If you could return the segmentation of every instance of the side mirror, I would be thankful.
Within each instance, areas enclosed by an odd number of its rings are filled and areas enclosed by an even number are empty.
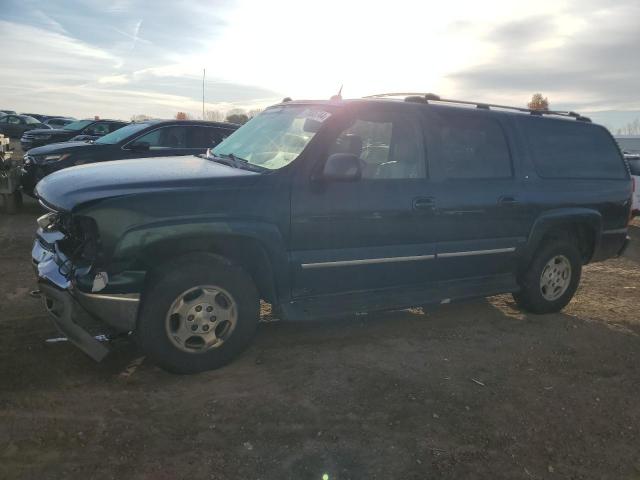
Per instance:
[[[362,174],[361,161],[357,155],[348,153],[336,153],[329,156],[324,166],[322,177],[327,180],[340,181],[355,181],[360,179]]]
[[[138,142],[131,144],[129,147],[130,150],[136,152],[142,152],[149,151],[150,149],[150,144],[147,142]]]

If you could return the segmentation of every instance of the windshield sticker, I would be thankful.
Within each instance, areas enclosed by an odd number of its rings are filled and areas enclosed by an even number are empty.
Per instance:
[[[302,117],[308,119],[316,121],[321,123],[328,119],[331,115],[331,113],[325,111],[313,109],[307,109],[302,113]]]

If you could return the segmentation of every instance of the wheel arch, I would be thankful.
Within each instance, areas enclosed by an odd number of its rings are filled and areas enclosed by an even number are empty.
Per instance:
[[[542,243],[551,239],[558,238],[568,240],[575,244],[579,249],[585,265],[591,260],[600,243],[602,232],[602,216],[597,210],[582,208],[569,208],[549,211],[537,218],[529,234],[522,257],[520,267],[525,269]]]
[[[287,290],[288,280],[286,276],[286,253],[283,248],[283,240],[278,230],[271,224],[244,222],[236,224],[227,222],[203,223],[163,224],[136,228],[126,233],[119,241],[114,254],[118,261],[131,265],[132,269],[145,271],[145,287],[152,281],[157,272],[182,256],[201,253],[210,255],[221,262],[236,265],[244,269],[253,279],[261,298],[276,305]]]

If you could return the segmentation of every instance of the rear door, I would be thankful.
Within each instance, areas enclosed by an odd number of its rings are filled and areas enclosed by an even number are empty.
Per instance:
[[[442,280],[449,280],[505,274],[515,272],[515,250],[523,244],[528,233],[530,218],[525,208],[520,181],[516,177],[516,171],[506,130],[495,115],[488,112],[459,108],[441,107],[429,111],[428,130],[435,211],[434,225],[437,244],[438,268],[437,277]]]
[[[316,152],[315,165],[321,167],[331,153],[353,153],[361,159],[362,179],[355,181],[313,181],[308,171],[298,172],[293,185],[291,205],[292,217],[290,255],[294,297],[360,291],[427,283],[431,281],[435,260],[434,232],[430,224],[432,213],[429,203],[432,194],[427,177],[424,145],[419,119],[411,113],[376,105],[374,109],[369,106],[361,106],[347,113],[323,147]]]

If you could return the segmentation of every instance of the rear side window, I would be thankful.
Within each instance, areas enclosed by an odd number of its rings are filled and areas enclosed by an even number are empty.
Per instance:
[[[228,135],[225,130],[201,126],[195,126],[188,129],[187,146],[189,148],[199,148],[203,149],[212,148],[222,141]]]
[[[604,128],[593,125],[575,121],[534,118],[528,118],[524,123],[537,174],[545,178],[600,178],[619,179],[628,178],[617,146],[614,141]]]
[[[439,146],[436,160],[444,177],[451,179],[474,179],[507,178],[512,176],[511,160],[508,145],[503,131],[498,122],[491,118],[470,115],[459,112],[441,112],[435,130],[436,136],[435,140]]]

